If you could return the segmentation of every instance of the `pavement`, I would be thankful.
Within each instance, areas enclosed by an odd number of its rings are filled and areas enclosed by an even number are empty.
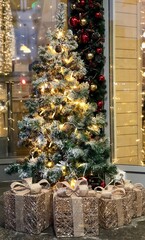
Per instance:
[[[145,217],[139,217],[141,218],[133,219],[131,224],[123,227],[112,229],[107,230],[103,229],[100,229],[100,233],[98,237],[92,238],[83,237],[77,238],[60,238],[58,239],[64,240],[68,240],[72,239],[73,240],[83,240],[81,239],[88,240],[145,240]],[[47,229],[39,235],[33,235],[22,233],[17,232],[10,230],[5,229],[4,224],[4,219],[3,198],[3,192],[9,190],[9,185],[11,185],[7,182],[0,182],[0,240],[57,240],[52,226]]]

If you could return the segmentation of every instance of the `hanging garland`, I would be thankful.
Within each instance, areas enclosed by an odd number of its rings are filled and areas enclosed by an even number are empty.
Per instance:
[[[96,109],[96,113],[105,112],[104,107],[104,100],[106,92],[106,82],[104,74],[104,66],[105,62],[104,49],[104,34],[105,30],[104,15],[103,0],[71,0],[71,5],[69,21],[69,25],[73,32],[75,40],[78,42],[78,51],[81,55],[85,63],[85,66],[87,70],[87,74],[84,79],[80,79],[79,81],[88,81],[90,86],[89,102],[96,102],[97,105]]]
[[[0,0],[0,74],[7,74],[11,72],[12,72],[12,59],[14,52],[14,33],[12,23],[12,14],[10,6],[10,0]]]

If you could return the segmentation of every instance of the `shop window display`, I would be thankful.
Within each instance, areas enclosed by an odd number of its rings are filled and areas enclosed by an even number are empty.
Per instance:
[[[21,120],[23,115],[26,114],[25,104],[24,104],[30,95],[31,90],[32,68],[37,59],[38,46],[46,44],[46,40],[45,35],[49,26],[53,30],[55,23],[55,14],[59,0],[48,0],[50,1],[40,0],[35,1],[29,0],[10,0],[5,1],[6,5],[1,5],[0,14],[2,21],[3,33],[0,37],[1,41],[3,41],[3,49],[1,59],[5,59],[0,62],[0,93],[1,91],[0,100],[0,158],[14,157],[19,157],[26,154],[27,150],[18,146],[18,128],[17,124],[19,120]],[[8,63],[7,59],[11,60]],[[9,50],[8,53],[5,51]],[[3,17],[7,16],[7,18]]]

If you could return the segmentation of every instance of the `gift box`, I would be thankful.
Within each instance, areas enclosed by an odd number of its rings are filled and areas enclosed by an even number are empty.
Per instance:
[[[88,189],[87,189],[85,184],[81,185],[82,181],[78,182],[77,183],[77,188],[76,186],[73,190],[67,182],[62,182],[60,186],[54,195],[53,203],[54,223],[54,229],[57,237],[95,237],[100,234],[99,233],[98,209],[98,200],[94,191],[92,191],[88,192]],[[66,187],[62,187],[62,185],[64,186]]]
[[[145,189],[141,183],[131,184],[133,183],[125,183],[124,186],[124,188],[128,197],[130,198],[131,202],[131,212],[132,218],[139,217],[143,215],[145,215]]]
[[[106,229],[118,227],[129,224],[130,223],[132,218],[131,215],[131,201],[130,197],[127,196],[124,189],[119,188],[119,189],[102,190],[99,200],[99,222],[101,227]]]
[[[27,184],[23,184],[16,182],[17,183],[12,183],[11,187],[11,191],[4,192],[4,202],[5,224],[5,228],[14,230],[20,232],[24,232],[34,234],[40,234],[41,232],[52,224],[53,217],[52,208],[53,210],[52,202],[53,204],[53,199],[52,190],[47,187],[43,188],[41,184],[45,182],[45,180],[41,180],[38,184],[28,184],[28,182],[25,183]]]
[[[145,190],[144,186],[140,183],[138,183],[132,184],[130,180],[122,179],[114,182],[114,185],[108,185],[107,188],[109,190],[119,188],[123,188],[125,190],[126,194],[129,197],[130,201],[129,199],[131,206],[131,211],[130,213],[132,218],[141,217],[139,216],[145,215]]]

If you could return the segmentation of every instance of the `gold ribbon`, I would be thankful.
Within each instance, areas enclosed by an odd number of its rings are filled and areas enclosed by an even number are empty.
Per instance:
[[[135,191],[136,195],[136,213],[137,217],[141,216],[142,215],[143,207],[143,206],[142,191],[144,187],[143,186],[141,183],[138,183],[134,184],[133,190]]]
[[[94,189],[97,193],[97,196],[102,198],[111,199],[115,199],[120,198],[124,196],[125,196],[125,192],[124,188],[113,188],[107,189],[107,190],[99,186]]]
[[[74,237],[79,237],[84,236],[84,219],[83,208],[83,204],[82,197],[88,196],[88,184],[86,179],[84,178],[83,178],[76,180],[76,181],[74,189],[71,187],[69,183],[65,181],[56,183],[56,192],[54,196],[57,197],[71,197],[72,204],[72,208],[73,226]],[[91,194],[92,196],[92,193]]]
[[[76,195],[78,197],[83,197],[87,195],[88,193],[88,184],[86,179],[84,178],[83,178],[76,180],[76,181],[75,185],[74,190],[67,181],[59,182],[56,183],[56,192],[59,197],[70,197],[72,195]]]
[[[11,189],[11,191],[17,195],[33,194],[37,194],[41,193],[42,189],[49,189],[50,187],[50,185],[46,179],[43,179],[41,180],[37,183],[32,183],[32,178],[27,178],[23,180],[22,183],[18,182],[14,182],[10,185]]]

